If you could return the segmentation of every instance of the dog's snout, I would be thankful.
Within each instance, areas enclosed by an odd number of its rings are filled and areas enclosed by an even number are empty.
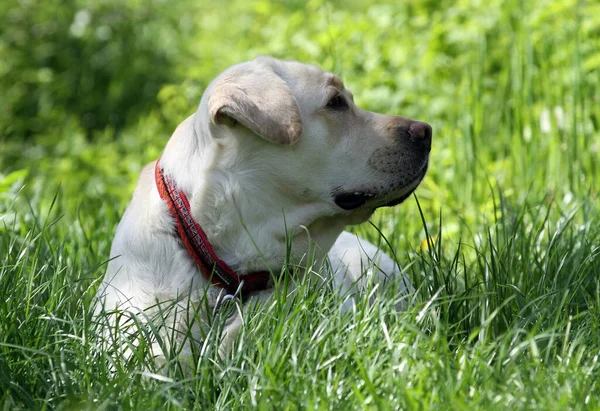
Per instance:
[[[431,148],[432,134],[432,127],[428,124],[424,122],[416,121],[411,123],[408,129],[408,133],[410,138],[413,143],[420,145],[424,148],[429,152]]]

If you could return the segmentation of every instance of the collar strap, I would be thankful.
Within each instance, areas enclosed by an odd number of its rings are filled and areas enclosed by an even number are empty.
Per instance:
[[[204,232],[192,216],[189,202],[184,192],[178,189],[160,167],[160,158],[156,161],[155,170],[155,181],[161,199],[165,201],[175,222],[177,235],[202,273],[212,284],[224,288],[229,294],[233,294],[237,291],[243,293],[268,289],[270,276],[269,271],[262,271],[241,276],[234,271],[223,261],[217,257]]]

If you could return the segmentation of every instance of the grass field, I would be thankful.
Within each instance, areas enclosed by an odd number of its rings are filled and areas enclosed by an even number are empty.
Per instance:
[[[173,409],[184,408],[213,409],[600,409],[600,83],[600,3],[592,1],[561,0],[524,2],[495,0],[490,2],[394,2],[370,6],[357,3],[236,1],[231,10],[189,4],[179,23],[187,31],[167,46],[177,52],[170,82],[163,84],[150,108],[120,129],[97,130],[92,139],[68,112],[53,126],[26,137],[0,136],[0,401],[5,409]],[[142,165],[157,158],[175,125],[193,112],[208,81],[228,65],[263,54],[312,62],[340,74],[362,108],[428,121],[435,129],[430,171],[415,196],[398,207],[379,211],[371,222],[353,230],[394,254],[417,288],[413,303],[407,312],[396,313],[390,291],[371,305],[361,303],[353,315],[340,315],[341,297],[309,281],[292,292],[279,294],[271,305],[252,308],[231,356],[219,358],[215,351],[217,336],[209,337],[192,376],[182,376],[175,366],[167,376],[147,372],[151,359],[142,349],[127,362],[115,362],[94,331],[90,305],[105,267],[114,230],[130,196]],[[157,46],[173,38],[157,37]]]

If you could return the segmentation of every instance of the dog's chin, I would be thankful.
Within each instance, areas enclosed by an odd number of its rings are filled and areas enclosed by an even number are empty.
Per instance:
[[[386,207],[392,207],[402,203],[403,202],[410,197],[412,193],[416,190],[418,184],[412,188],[405,193],[398,197],[388,201],[381,205],[379,205],[375,208]]]

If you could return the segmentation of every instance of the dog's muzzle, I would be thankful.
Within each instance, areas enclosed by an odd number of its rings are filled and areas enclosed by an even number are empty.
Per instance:
[[[418,121],[412,121],[408,124],[404,124],[397,128],[393,138],[397,142],[396,149],[397,154],[407,151],[411,153],[413,166],[416,170],[411,182],[407,184],[401,189],[395,188],[386,193],[376,193],[356,190],[344,192],[338,192],[334,194],[334,201],[336,205],[344,210],[349,211],[357,209],[370,202],[374,208],[397,205],[407,199],[420,183],[427,170],[428,156],[431,150],[432,134],[432,128],[429,124]],[[395,173],[402,170],[393,168],[398,167],[397,163],[384,162],[375,168],[379,170],[391,174]],[[389,156],[391,152],[387,151],[384,155]]]

